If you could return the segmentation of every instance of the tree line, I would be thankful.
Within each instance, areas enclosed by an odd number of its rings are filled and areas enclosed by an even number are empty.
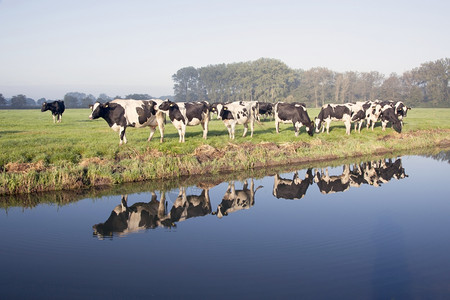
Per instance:
[[[55,99],[58,100],[63,100],[66,108],[86,108],[97,101],[101,102],[105,102],[110,101],[114,99],[133,99],[140,100],[151,99],[155,98],[148,94],[129,94],[124,97],[118,96],[114,97],[114,98],[102,93],[97,97],[91,94],[87,94],[78,92],[70,92],[66,93],[63,99]],[[42,103],[47,102],[56,101],[51,99],[41,98],[36,101],[34,99],[26,97],[25,95],[21,94],[14,96],[10,99],[6,99],[1,93],[0,96],[0,108],[25,109],[38,108],[42,106]],[[173,99],[173,96],[162,96],[161,99],[166,99],[168,98]]]
[[[400,75],[393,73],[387,77],[379,72],[360,72],[350,71],[339,73],[322,67],[312,68],[308,70],[292,69],[280,60],[274,59],[262,58],[255,61],[227,64],[209,65],[201,68],[185,67],[173,74],[175,101],[196,101],[221,102],[245,100],[254,100],[268,102],[284,101],[289,102],[303,102],[309,107],[319,107],[327,103],[341,103],[380,99],[385,100],[404,101],[407,105],[417,107],[450,107],[449,91],[450,59],[446,58],[424,63],[417,67]]]
[[[303,102],[309,107],[319,107],[327,103],[341,103],[379,99],[386,100],[403,101],[406,105],[416,107],[450,107],[450,101],[449,97],[450,57],[424,63],[419,66],[400,75],[393,73],[386,77],[378,71],[364,72],[348,71],[343,73],[333,71],[323,67],[318,67],[307,70],[290,68],[280,60],[265,58],[261,58],[255,61],[226,64],[210,65],[201,68],[185,67],[177,71],[172,77],[174,84],[174,96],[162,96],[157,98],[179,101],[207,101],[211,103],[244,100],[254,100],[273,103],[277,101],[296,102]],[[64,99],[66,108],[85,108],[96,101],[105,102],[115,99],[134,99],[138,100],[156,98],[146,94],[130,94],[124,97],[117,96],[113,98],[103,93],[96,97],[91,94],[76,92],[65,93]],[[0,108],[36,108],[41,106],[43,102],[53,100],[42,98],[36,101],[21,94],[7,99],[0,93]]]

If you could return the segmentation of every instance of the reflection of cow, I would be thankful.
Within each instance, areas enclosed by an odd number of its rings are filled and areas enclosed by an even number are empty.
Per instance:
[[[160,201],[157,201],[157,197],[155,193],[152,193],[152,200],[148,203],[139,202],[129,206],[127,204],[127,195],[122,196],[121,203],[115,207],[110,216],[104,223],[100,223],[93,226],[94,234],[101,236],[111,236],[115,233],[124,234],[141,230],[141,229],[154,228],[160,226],[171,226],[170,221],[165,216],[165,198],[163,193]]]
[[[219,204],[216,212],[212,213],[220,218],[233,212],[244,209],[248,209],[253,206],[255,201],[254,197],[257,190],[263,186],[259,186],[255,191],[253,179],[250,179],[250,190],[246,180],[244,184],[242,190],[235,190],[235,182],[230,182],[226,192],[221,203]]]
[[[329,176],[328,169],[326,169],[324,173],[323,169],[320,173],[317,170],[314,180],[319,188],[320,192],[324,194],[339,192],[343,192],[349,189],[350,185],[350,171],[348,165],[344,165],[343,168],[344,169],[342,174],[338,176]]]
[[[195,195],[186,196],[186,188],[180,186],[180,192],[173,205],[170,211],[170,221],[175,222],[183,221],[190,218],[195,217],[203,216],[207,215],[211,213],[211,207],[208,189],[204,189],[199,196]]]
[[[295,172],[292,180],[281,178],[278,173],[275,175],[274,182],[273,194],[276,198],[291,199],[300,199],[304,197],[309,186],[313,184],[314,177],[311,169],[308,169],[305,176],[303,180],[298,177],[298,172]]]
[[[152,200],[148,203],[136,203],[130,206],[127,205],[127,196],[122,196],[121,204],[116,206],[108,219],[104,223],[100,223],[93,226],[94,235],[103,236],[111,236],[116,233],[120,235],[138,231],[144,229],[152,229],[158,227],[175,227],[175,222],[179,222],[193,217],[204,216],[211,213],[211,208],[208,189],[204,190],[200,195],[186,195],[186,189],[180,186],[180,192],[171,209],[170,212],[166,213],[166,208],[165,193],[161,193],[161,200],[157,201],[157,195],[152,191]]]

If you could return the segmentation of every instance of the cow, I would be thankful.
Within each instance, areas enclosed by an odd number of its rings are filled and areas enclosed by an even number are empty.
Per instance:
[[[171,121],[174,126],[178,131],[179,135],[179,142],[185,143],[185,136],[186,126],[195,126],[201,124],[203,131],[203,138],[207,140],[208,124],[210,119],[209,104],[206,102],[173,102],[167,99],[160,104],[158,108],[159,110],[168,114]]]
[[[350,170],[348,165],[344,165],[342,174],[337,176],[329,176],[328,169],[325,170],[325,172],[321,171],[319,174],[318,170],[314,179],[319,189],[322,194],[327,194],[339,192],[344,192],[350,188]]]
[[[289,103],[277,102],[274,107],[275,115],[275,122],[276,132],[279,133],[279,123],[292,123],[294,127],[295,136],[298,136],[301,127],[305,125],[307,133],[311,136],[313,135],[314,126],[310,119],[306,109],[305,105],[301,103]]]
[[[152,194],[151,201],[147,203],[141,202],[128,206],[128,195],[122,195],[121,200],[121,204],[117,205],[111,213],[109,217],[105,222],[97,224],[93,226],[93,234],[101,238],[105,236],[113,236],[114,234],[123,235],[145,229],[152,229],[158,227],[171,227],[175,226],[166,215],[165,210],[165,194],[161,193],[161,200],[157,202],[157,196],[153,191]]]
[[[236,124],[243,124],[244,128],[243,137],[245,137],[248,130],[248,124],[250,124],[251,136],[253,138],[254,123],[258,116],[259,106],[257,101],[238,101],[230,103],[217,105],[218,116],[224,123],[224,124],[228,130],[230,139],[235,139],[235,128]]]
[[[264,115],[265,117],[269,116],[269,117],[273,115],[273,105],[272,103],[264,102],[259,102],[259,116]],[[259,118],[258,119],[259,121]]]
[[[248,209],[254,205],[255,201],[255,194],[258,189],[263,188],[260,186],[254,189],[254,183],[253,179],[250,179],[250,188],[249,190],[247,181],[245,181],[242,190],[236,190],[234,181],[229,183],[227,190],[223,198],[221,203],[219,204],[216,212],[212,212],[213,215],[217,215],[218,218],[223,218],[221,217],[226,216],[230,213],[245,209]]]
[[[386,129],[387,124],[389,121],[392,125],[392,127],[396,132],[401,133],[402,129],[402,123],[399,119],[394,109],[391,105],[387,104],[386,103],[383,107],[382,105],[380,117],[382,125],[382,130],[385,131]]]
[[[407,116],[407,111],[412,109],[410,108],[412,107],[408,107],[401,101],[397,101],[394,105],[394,111],[400,121],[402,122],[403,118]]]
[[[89,117],[90,120],[102,118],[107,122],[111,129],[119,133],[119,146],[127,142],[125,132],[127,127],[135,127],[137,128],[150,127],[150,134],[148,140],[149,142],[152,138],[156,128],[158,125],[161,136],[160,141],[162,144],[164,137],[164,124],[165,116],[163,112],[157,110],[157,107],[162,101],[158,99],[144,100],[131,100],[116,99],[112,101],[104,103],[97,102],[90,107],[92,111]]]
[[[345,125],[346,129],[346,134],[350,136],[351,122],[351,110],[349,106],[344,104],[338,105],[340,104],[326,104],[322,106],[322,107],[317,118],[315,118],[316,133],[319,133],[323,122],[325,121],[326,125],[327,134],[329,134],[329,128],[331,121],[343,121]],[[326,127],[322,127],[322,131],[323,133]]]
[[[179,187],[179,194],[174,203],[170,211],[169,216],[171,222],[174,223],[186,220],[186,219],[208,215],[211,213],[211,205],[209,195],[209,189],[203,189],[200,195],[186,195],[186,187]]]
[[[65,110],[65,106],[64,101],[60,100],[55,100],[57,101],[49,102],[43,102],[41,109],[41,112],[46,112],[44,111],[50,110],[52,114],[54,124],[55,123],[57,122],[60,123],[62,119],[62,115]]]
[[[312,169],[307,169],[305,177],[303,180],[299,178],[298,172],[295,172],[292,180],[281,178],[279,174],[275,174],[274,180],[273,195],[277,198],[290,199],[294,200],[298,199],[302,199],[304,197],[309,186],[313,184],[314,177],[312,173]]]

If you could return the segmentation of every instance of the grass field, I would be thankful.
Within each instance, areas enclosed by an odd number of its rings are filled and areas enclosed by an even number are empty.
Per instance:
[[[352,132],[351,136],[346,136],[343,123],[333,122],[330,129],[330,134],[316,134],[312,137],[308,136],[303,127],[299,136],[295,137],[292,125],[282,123],[280,134],[276,134],[273,121],[266,120],[255,124],[254,136],[241,137],[244,128],[238,125],[234,142],[229,140],[227,131],[221,120],[211,120],[207,140],[202,140],[201,126],[187,127],[185,144],[178,143],[178,134],[169,120],[165,127],[165,142],[160,144],[158,129],[151,143],[147,141],[149,129],[127,128],[128,145],[119,146],[118,134],[110,129],[103,119],[89,120],[90,109],[67,109],[63,116],[62,123],[54,124],[50,112],[43,113],[38,110],[0,110],[0,194],[58,189],[71,189],[103,184],[108,184],[157,178],[210,172],[215,173],[226,170],[248,169],[256,166],[289,163],[289,160],[317,160],[328,158],[368,155],[372,153],[400,151],[445,144],[450,140],[450,109],[414,109],[408,112],[408,116],[404,121],[403,134],[397,134],[390,127],[383,133],[379,124],[373,132],[364,128],[360,134]],[[318,114],[319,109],[308,109],[311,120]]]

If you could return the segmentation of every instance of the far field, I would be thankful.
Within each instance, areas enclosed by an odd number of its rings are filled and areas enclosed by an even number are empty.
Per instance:
[[[50,112],[43,113],[38,110],[0,110],[0,194],[42,190],[79,188],[102,184],[111,184],[123,182],[201,173],[217,173],[223,170],[245,169],[260,166],[288,163],[292,161],[316,161],[325,158],[331,158],[369,155],[373,153],[392,152],[439,145],[449,146],[450,140],[450,109],[412,109],[405,120],[402,134],[397,134],[390,127],[383,133],[379,124],[373,132],[364,128],[360,135],[352,130],[351,136],[346,136],[343,123],[333,122],[330,129],[330,134],[322,133],[309,137],[303,127],[299,136],[295,138],[292,124],[281,124],[281,134],[276,134],[273,120],[266,120],[255,124],[254,136],[242,138],[243,126],[238,124],[234,141],[229,140],[227,131],[221,120],[212,115],[207,141],[203,140],[200,126],[187,127],[185,144],[178,143],[178,134],[169,120],[165,127],[165,142],[160,145],[158,129],[152,141],[147,143],[149,129],[127,128],[128,145],[119,146],[118,133],[111,130],[103,119],[89,121],[90,109],[67,109],[60,124],[53,124]],[[318,113],[319,109],[307,109],[312,120]]]

